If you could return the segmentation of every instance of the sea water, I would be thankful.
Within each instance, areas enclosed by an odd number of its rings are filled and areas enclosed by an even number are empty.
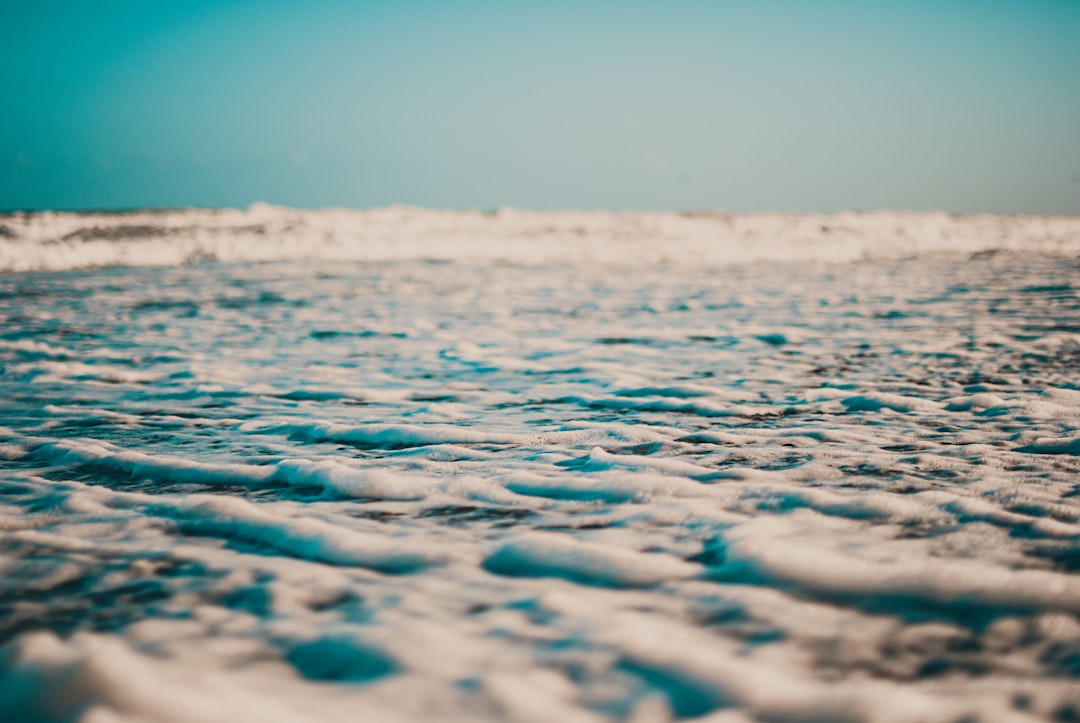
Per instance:
[[[599,258],[586,239],[553,259],[536,254],[414,254],[414,258],[246,261],[57,270],[0,275],[0,721],[453,721],[1073,720],[1080,714],[1080,261],[1073,255],[994,250],[967,253],[805,258],[798,263],[657,257]],[[38,259],[55,259],[65,246],[34,241]],[[70,267],[86,236],[49,268]]]

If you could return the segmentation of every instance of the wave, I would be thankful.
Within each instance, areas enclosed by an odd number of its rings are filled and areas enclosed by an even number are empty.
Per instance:
[[[433,260],[472,260],[535,264],[581,261],[625,265],[664,263],[721,266],[761,261],[834,262],[1018,253],[1060,257],[1080,257],[1080,217],[972,215],[881,211],[831,214],[752,214],[594,211],[538,212],[509,209],[486,212],[395,207],[366,210],[300,210],[257,204],[245,210],[219,209],[146,210],[120,213],[18,212],[0,216],[0,272],[57,271],[120,265],[167,266],[209,261],[246,262],[305,259],[350,261]]]

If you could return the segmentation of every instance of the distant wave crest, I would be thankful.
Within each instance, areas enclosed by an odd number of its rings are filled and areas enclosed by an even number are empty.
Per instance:
[[[717,212],[539,212],[505,209],[490,212],[434,210],[400,206],[368,210],[300,210],[257,204],[245,210],[223,209],[146,210],[121,213],[21,212],[0,216],[0,272],[54,271],[122,265],[165,266],[213,261],[232,262],[301,259],[364,261],[415,260],[473,260],[533,264],[579,261],[624,265],[664,263],[721,266],[759,261],[836,262],[914,258],[939,255],[957,257],[1013,253],[1058,257],[1080,257],[1080,217],[972,215],[878,211],[832,214],[729,214]]]

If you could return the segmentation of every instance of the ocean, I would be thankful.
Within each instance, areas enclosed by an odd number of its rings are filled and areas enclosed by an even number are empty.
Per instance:
[[[831,216],[568,212],[300,211],[259,205],[250,209],[0,216],[0,721],[630,721],[1076,721],[1080,702],[1080,219],[857,212]]]

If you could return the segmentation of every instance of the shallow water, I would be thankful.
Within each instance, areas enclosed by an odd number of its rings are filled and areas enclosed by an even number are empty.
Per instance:
[[[1076,719],[1080,712],[1080,306],[1078,261],[988,255],[974,259],[726,267],[438,262],[212,264],[0,276],[0,720],[497,720],[843,720]]]

